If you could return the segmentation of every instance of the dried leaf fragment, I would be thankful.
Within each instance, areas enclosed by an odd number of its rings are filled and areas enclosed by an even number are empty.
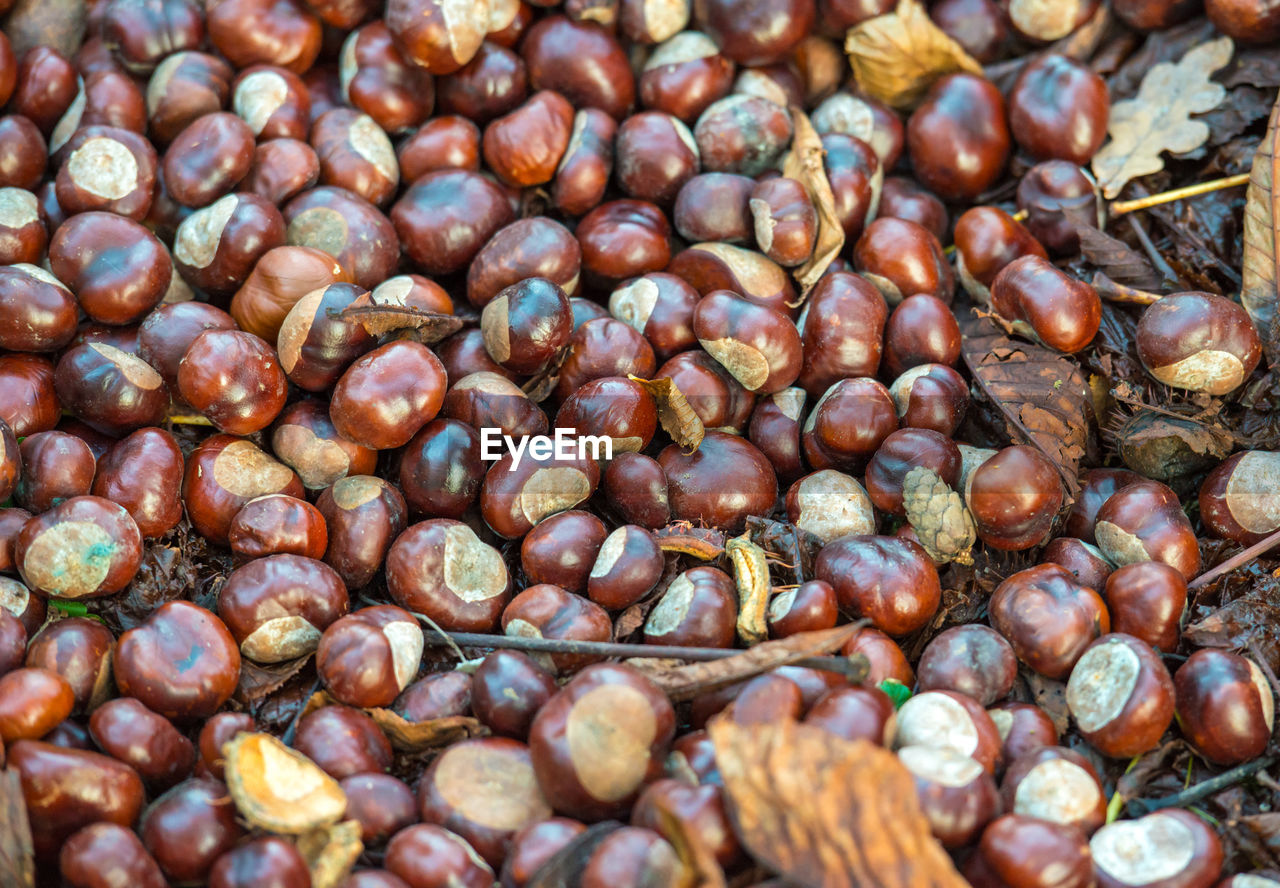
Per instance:
[[[843,247],[845,240],[844,228],[835,212],[834,195],[825,171],[823,159],[825,154],[820,137],[801,107],[792,106],[790,110],[794,131],[791,149],[783,160],[782,170],[783,176],[797,180],[803,185],[817,213],[818,224],[816,240],[812,254],[793,274],[801,290],[801,304]],[[878,166],[872,184],[873,204],[868,211],[868,222],[875,217],[883,172]]]
[[[427,311],[411,307],[377,304],[363,304],[359,300],[341,311],[341,317],[359,323],[372,337],[400,331],[413,331],[413,339],[428,345],[436,343],[462,328],[464,321],[456,316]]]
[[[1070,357],[1038,345],[1010,340],[996,331],[989,321],[970,317],[961,320],[963,358],[979,390],[1006,417],[1006,427],[1012,441],[1033,445],[1054,462],[1072,497],[1078,492],[1078,466],[1089,450],[1091,441],[1091,394],[1087,379],[1077,363]]]
[[[787,720],[778,723],[740,726],[724,718],[715,718],[708,727],[725,788],[726,803],[735,831],[753,857],[791,882],[805,888],[966,888],[947,854],[935,840],[919,805],[912,776],[892,752],[864,740],[849,741],[814,727]]]
[[[254,826],[276,833],[297,835],[334,824],[345,814],[347,801],[345,794],[337,782],[308,758],[268,733],[245,733],[237,735],[223,747],[227,788],[239,813]]]
[[[395,749],[408,752],[418,752],[443,747],[458,741],[478,736],[487,736],[489,731],[479,720],[469,716],[449,716],[421,722],[411,722],[392,710],[383,708],[370,708],[362,710],[370,716],[387,737]],[[327,691],[317,691],[308,700],[303,710],[304,717],[319,708],[338,703]]]
[[[25,800],[18,772],[12,769],[0,772],[0,885],[27,888],[35,885],[35,868],[31,835]]]
[[[918,466],[908,471],[903,484],[903,503],[909,523],[914,528],[922,546],[934,561],[945,563],[954,561],[965,565],[973,563],[970,551],[976,540],[976,530],[973,519],[961,495],[950,487],[936,472],[926,466]]]
[[[934,81],[948,74],[961,71],[981,75],[983,69],[961,46],[934,24],[919,0],[900,0],[894,11],[862,22],[849,30],[845,45],[856,82],[871,97],[899,109],[909,109],[918,104]]]
[[[1280,243],[1280,196],[1276,194],[1277,166],[1280,155],[1280,98],[1272,110],[1267,132],[1259,146],[1253,162],[1243,218],[1243,257],[1241,303],[1257,327],[1267,352],[1268,363],[1275,366],[1280,359],[1280,335],[1273,335],[1280,317],[1277,312],[1278,288],[1280,281],[1280,256],[1277,249]]]
[[[705,434],[705,428],[700,417],[696,414],[681,391],[672,379],[666,377],[650,380],[630,375],[629,379],[641,385],[655,400],[660,424],[674,442],[687,452],[692,452],[699,447]]]
[[[347,820],[330,826],[313,830],[299,837],[295,845],[306,861],[310,871],[312,888],[334,888],[343,882],[365,848],[361,839],[361,823],[355,820]]]
[[[1166,152],[1177,154],[1189,152],[1203,145],[1210,137],[1210,127],[1203,122],[1191,119],[1191,115],[1212,110],[1224,99],[1227,90],[1209,77],[1231,60],[1234,46],[1230,38],[1223,37],[1192,48],[1175,64],[1165,62],[1156,65],[1146,72],[1136,98],[1113,103],[1107,128],[1111,139],[1093,158],[1092,169],[1107,199],[1114,199],[1131,179],[1160,171],[1165,166],[1161,155]]]
[[[768,638],[767,609],[771,588],[769,570],[764,550],[752,542],[748,533],[727,541],[726,549],[731,561],[739,599],[739,607],[736,627],[739,638],[747,645],[753,645]]]

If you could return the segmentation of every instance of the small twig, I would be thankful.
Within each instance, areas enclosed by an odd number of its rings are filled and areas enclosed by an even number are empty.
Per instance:
[[[1171,281],[1175,283],[1180,283],[1180,278],[1167,261],[1156,248],[1145,228],[1136,217],[1130,216],[1127,221],[1144,250],[1153,263],[1167,281]]]
[[[1103,300],[1117,304],[1127,304],[1147,306],[1161,299],[1162,295],[1126,286],[1112,280],[1099,272],[1094,277],[1092,282],[1099,295]]]
[[[287,745],[292,746],[297,727],[300,720],[307,707],[307,704],[321,687],[321,680],[318,676],[314,681],[310,690],[303,698],[302,704],[292,719],[288,727],[282,737],[282,741]]]
[[[1217,775],[1178,793],[1154,800],[1135,799],[1131,802],[1140,808],[1144,813],[1172,807],[1188,807],[1240,782],[1276,762],[1275,756],[1264,756]]]
[[[1249,184],[1250,176],[1249,172],[1213,180],[1162,192],[1127,201],[1118,201],[1111,204],[1109,211],[1112,217],[1122,215],[1155,206],[1197,196],[1232,187]]]
[[[436,632],[443,641],[443,645],[449,647],[460,663],[468,660],[458,644],[453,637],[429,617],[421,613],[411,612],[414,616]]]
[[[1220,577],[1249,563],[1259,556],[1280,545],[1280,531],[1276,531],[1257,543],[1239,552],[1215,567],[1203,573],[1188,583],[1188,590],[1204,587]]]
[[[439,637],[429,634],[424,638],[428,646],[442,645],[510,649],[537,652],[608,657],[674,659],[697,662],[720,660],[745,653],[740,649],[695,648],[672,645],[633,644],[614,642],[599,642],[568,639],[543,638],[460,632],[447,632],[433,626]],[[861,669],[848,658],[840,656],[817,656],[796,661],[795,665],[843,674],[857,674]]]

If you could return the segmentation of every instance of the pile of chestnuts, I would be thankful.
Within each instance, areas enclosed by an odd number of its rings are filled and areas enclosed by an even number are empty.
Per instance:
[[[1034,442],[977,436],[960,329],[974,305],[1002,321],[1010,337],[1070,357],[1093,348],[1104,313],[1098,290],[1064,269],[1103,204],[1084,166],[1107,137],[1109,86],[1085,63],[1046,48],[1098,16],[1100,0],[935,0],[930,18],[980,63],[1021,60],[1006,92],[977,72],[940,75],[913,109],[893,109],[858,89],[843,50],[846,31],[896,6],[882,0],[89,0],[82,43],[30,45],[30,29],[0,32],[0,774],[0,800],[21,788],[39,885],[244,888],[526,888],[598,821],[624,823],[580,856],[579,888],[694,887],[689,840],[736,885],[783,886],[744,847],[705,726],[714,718],[750,725],[785,720],[892,750],[916,783],[922,817],[975,888],[1280,887],[1227,857],[1214,823],[1181,808],[1121,818],[1111,800],[1125,763],[1175,739],[1216,770],[1255,760],[1270,748],[1275,708],[1267,663],[1181,638],[1206,538],[1250,546],[1280,529],[1280,453],[1240,449],[1200,479],[1194,522],[1172,487],[1127,468],[1090,464],[1073,480]],[[644,661],[622,663],[576,641],[709,649],[744,648],[742,583],[725,548],[767,528],[813,556],[774,565],[761,633],[776,640],[865,620],[839,652],[868,667],[864,683],[811,666],[786,666],[673,704]],[[1135,359],[1155,383],[1200,397],[1229,396],[1266,371],[1258,331],[1233,299],[1185,291],[1136,310]],[[1204,0],[1212,25],[1241,42],[1280,41],[1280,6],[1260,0]],[[1200,14],[1200,0],[1114,0],[1114,13],[1133,40]],[[468,645],[463,663],[435,653],[447,632],[552,641],[539,651]],[[992,581],[972,623],[949,620],[944,600],[978,570]],[[446,727],[432,755],[405,754],[404,731]],[[820,171],[795,162],[802,140],[821,147]]]

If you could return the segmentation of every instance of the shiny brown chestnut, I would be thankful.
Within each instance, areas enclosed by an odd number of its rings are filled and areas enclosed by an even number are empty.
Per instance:
[[[702,346],[749,391],[770,394],[789,387],[801,371],[802,343],[795,324],[782,313],[739,297],[730,291],[717,290],[705,295],[695,308],[692,320],[694,332]]]
[[[965,482],[965,499],[973,515],[978,534],[986,543],[1002,549],[1015,550],[1030,548],[1044,540],[1063,502],[1064,492],[1056,467],[1037,449],[1023,444],[1004,449],[984,462],[970,473]]]
[[[443,115],[432,118],[416,128],[406,140],[399,145],[396,153],[403,181],[412,182],[429,172],[446,169],[458,169],[479,170],[481,132],[475,122],[459,115]]]
[[[135,833],[127,827],[108,822],[99,822],[88,825],[68,838],[58,856],[60,874],[69,888],[108,888],[110,883],[104,880],[119,876],[138,888],[163,888],[167,883],[157,864]]]
[[[246,191],[227,195],[188,215],[178,226],[174,235],[173,254],[176,269],[187,283],[214,296],[222,297],[232,295],[245,283],[259,259],[273,248],[285,242],[286,232],[284,220],[279,210],[264,198]]]
[[[919,223],[941,240],[946,237],[950,229],[950,218],[945,205],[939,198],[910,178],[899,176],[890,176],[884,179],[877,216],[898,218]]]
[[[549,818],[552,812],[535,776],[529,747],[517,740],[491,737],[467,739],[452,745],[434,759],[418,783],[417,794],[418,809],[423,822],[443,826],[465,839],[490,866],[498,868],[505,858],[509,844],[518,831]]]
[[[1000,788],[1005,812],[1037,818],[1077,828],[1088,836],[1105,823],[1107,803],[1101,780],[1094,766],[1086,757],[1071,749],[1058,746],[1046,746],[1022,755],[1012,762],[1005,773]]]
[[[569,145],[574,115],[572,106],[559,92],[543,90],[534,94],[520,107],[488,124],[483,134],[482,149],[486,164],[503,183],[516,188],[545,184],[554,178],[555,172]]]
[[[154,610],[143,623],[121,635],[113,656],[113,670],[117,685],[123,694],[135,697],[150,709],[172,720],[186,721],[208,718],[230,698],[239,678],[240,655],[233,637],[218,617],[188,601],[171,601]],[[191,661],[193,644],[200,653]]]
[[[466,714],[471,707],[473,682],[470,676],[460,671],[431,673],[409,684],[393,703],[393,711],[412,722],[427,721]]]
[[[204,441],[188,458],[182,482],[182,496],[188,517],[197,532],[216,543],[225,544],[230,525],[236,513],[251,499],[271,493],[283,493],[301,498],[305,491],[298,478],[289,467],[277,461],[250,441],[227,435],[214,435]]]
[[[349,776],[338,781],[347,799],[346,819],[359,821],[361,829],[361,840],[367,848],[381,846],[393,835],[416,822],[418,816],[413,792],[404,782],[388,774],[364,773]]]
[[[1062,565],[1083,585],[1096,590],[1104,588],[1108,578],[1115,568],[1096,546],[1071,537],[1055,537],[1042,551],[1042,562],[1050,562]]]
[[[818,580],[810,580],[793,589],[788,589],[774,595],[770,601],[768,611],[768,624],[771,638],[784,638],[794,634],[831,628],[835,626],[839,617],[837,597],[831,584]]]
[[[147,216],[156,182],[157,159],[155,150],[147,140],[137,133],[111,126],[94,125],[78,130],[63,147],[65,159],[57,171],[55,191],[58,204],[68,215],[95,210],[115,213],[139,222]]]
[[[659,463],[651,457],[639,453],[624,452],[616,454],[605,469],[602,478],[601,489],[606,499],[625,521],[653,530],[665,526],[670,516],[670,506],[666,474]]]
[[[906,515],[903,501],[906,476],[917,467],[927,468],[940,477],[949,487],[956,488],[960,479],[961,457],[959,449],[950,439],[938,432],[925,429],[900,429],[886,436],[867,465],[865,478],[867,492],[873,504],[882,511],[901,517]]]
[[[0,268],[0,346],[7,350],[27,352],[50,352],[60,350],[75,337],[78,305],[71,291],[63,282],[39,266],[19,264]],[[25,435],[26,431],[17,431],[19,426],[10,417],[6,417],[16,434]],[[48,371],[49,385],[52,390],[53,374],[51,364]]]
[[[909,295],[920,293],[930,294],[950,306],[954,291],[954,275],[943,254],[941,245],[931,232],[916,223],[901,219],[886,217],[877,219],[868,226],[855,245],[853,255],[854,263],[860,274],[876,286],[889,304],[896,305]]]
[[[599,460],[604,456],[603,445],[599,441],[592,443],[582,439],[575,455],[556,454],[554,441],[546,436],[532,441],[517,466],[514,450],[510,449],[490,466],[481,485],[480,510],[485,523],[495,532],[509,540],[521,537],[544,519],[558,512],[573,508],[590,497],[598,485],[600,474]]]
[[[114,325],[136,323],[161,302],[173,274],[173,263],[163,244],[141,224],[109,212],[81,212],[57,228],[49,249],[50,266],[56,276],[75,292],[82,307],[93,320]]]
[[[917,665],[918,686],[920,690],[953,690],[968,696],[987,707],[1008,695],[1017,676],[1017,661],[1013,648],[999,633],[985,626],[972,624],[952,627],[939,634],[926,646]]]
[[[608,300],[609,310],[613,317],[626,323],[646,338],[659,360],[666,360],[678,353],[695,347],[697,340],[692,330],[692,314],[699,297],[698,292],[681,278],[667,273],[649,273],[614,289]]]
[[[678,233],[686,240],[692,242],[718,242],[734,244],[748,244],[754,239],[754,219],[749,206],[750,195],[757,183],[750,177],[734,173],[716,172],[705,172],[692,177],[679,191],[672,212],[672,221]]]
[[[206,21],[209,38],[216,50],[237,68],[246,68],[255,64],[273,64],[301,75],[311,67],[321,50],[322,28],[320,20],[299,0],[213,0],[206,7]],[[257,27],[245,28],[247,21],[253,21]]]
[[[1280,453],[1251,449],[1231,456],[1211,472],[1201,485],[1199,499],[1201,519],[1214,535],[1248,546],[1258,542],[1280,526],[1280,505],[1273,493],[1275,484],[1270,481],[1280,467]]]
[[[1258,666],[1253,661],[1238,654],[1206,648],[1195,652],[1179,667],[1174,676],[1177,724],[1199,754],[1218,765],[1233,765],[1252,759],[1265,749],[1274,728],[1274,700],[1271,688]]]
[[[991,625],[1011,644],[1018,659],[1034,671],[1049,678],[1060,679],[1067,677],[1084,650],[1098,637],[1110,631],[1110,617],[1102,598],[1092,589],[1080,585],[1066,569],[1056,564],[1043,564],[1016,572],[1000,584],[992,595],[989,607]]]
[[[650,396],[641,390],[628,377],[652,378],[657,366],[653,351],[647,340],[624,321],[606,316],[586,321],[576,327],[569,338],[569,352],[561,364],[554,394],[562,401],[562,412],[571,397],[578,396],[577,418],[594,413],[595,422],[620,430],[615,438],[628,437],[620,431],[631,426],[642,440],[624,448],[621,441],[615,441],[615,449],[644,449],[652,435],[652,429],[647,431]],[[620,399],[616,406],[600,402],[604,397]],[[581,391],[588,385],[592,386],[589,393]]]
[[[5,186],[0,188],[0,259],[7,265],[22,263],[33,264],[40,262],[48,244],[49,234],[47,226],[40,216],[38,200],[34,194],[22,188]]]
[[[15,562],[27,586],[44,594],[67,598],[97,597],[119,591],[132,580],[142,560],[141,535],[132,518],[121,506],[96,496],[76,496],[31,519],[24,525],[16,540],[14,552]]]
[[[705,522],[732,532],[741,530],[748,515],[768,513],[777,497],[777,481],[772,467],[760,452],[747,441],[725,432],[708,431],[699,449],[688,455],[674,443],[663,450],[657,459],[668,478],[669,500],[674,518]]]
[[[788,274],[778,265],[761,253],[724,243],[708,242],[693,245],[677,254],[665,270],[683,279],[702,295],[721,289],[730,290],[751,301],[768,306],[790,316],[795,314],[796,292]]]
[[[29,435],[14,450],[14,467],[22,473],[13,489],[13,496],[18,505],[32,513],[42,513],[70,497],[89,495],[96,468],[93,453],[85,442],[77,436],[56,430]]]
[[[630,197],[669,207],[685,183],[700,170],[700,151],[693,134],[679,118],[660,111],[643,111],[625,119],[618,128],[614,145],[616,177],[620,188]]]
[[[446,385],[446,374],[438,358],[427,347],[415,342],[402,340],[388,343],[362,356],[348,367],[335,385],[330,404],[330,416],[337,431],[345,437],[372,449],[388,449],[405,445],[418,430],[437,414],[443,402]]]
[[[898,428],[896,407],[886,387],[871,378],[845,378],[832,385],[821,397],[809,413],[802,431],[802,443],[808,463],[816,469],[832,468],[853,472],[861,470],[887,437]]]
[[[190,774],[196,760],[195,746],[167,720],[132,698],[122,697],[107,702],[95,709],[89,721],[89,731],[99,748],[133,767],[149,785],[165,790]]]
[[[658,206],[646,200],[625,199],[606,202],[596,207],[581,220],[575,232],[581,246],[583,267],[589,286],[610,287],[630,278],[664,270],[670,259],[670,226],[664,213]]]
[[[316,559],[293,554],[275,554],[255,559],[233,571],[218,593],[218,614],[236,640],[243,656],[260,663],[274,663],[303,656],[314,651],[325,629],[346,613],[348,605],[347,590],[338,575],[329,567]]]
[[[562,15],[550,15],[530,27],[521,44],[521,53],[528,67],[530,86],[536,90],[556,90],[577,107],[598,107],[620,122],[628,114],[635,100],[635,78],[623,47],[609,31],[594,22],[576,22]]]
[[[1036,58],[1023,68],[1008,97],[1009,126],[1018,145],[1040,161],[1058,159],[1082,165],[1088,163],[1106,138],[1110,97],[1103,78],[1075,59],[1055,53],[1047,53]]]
[[[471,425],[452,419],[436,419],[426,425],[410,441],[401,456],[399,475],[399,486],[409,507],[420,517],[435,518],[461,518],[478,496],[484,473],[479,436]]]
[[[41,738],[70,715],[75,701],[71,686],[59,673],[46,669],[34,667],[25,667],[12,670],[0,676],[0,741],[10,744],[20,740],[33,740]]]
[[[578,240],[561,224],[542,215],[516,221],[497,231],[473,259],[467,275],[467,299],[475,308],[484,308],[504,289],[532,277],[546,278],[556,284],[569,296],[577,291],[582,255]],[[579,237],[584,233],[580,222]]]
[[[640,72],[638,83],[638,93],[641,105],[673,115],[687,124],[692,123],[712,103],[728,94],[731,87],[734,67],[732,62],[724,56],[711,38],[699,31],[686,30],[676,34],[658,45],[649,56]]]
[[[517,651],[498,650],[487,655],[476,669],[471,684],[472,691],[471,706],[475,716],[496,733],[521,739],[527,738],[529,728],[537,712],[558,689],[553,676],[529,657]]]
[[[1118,566],[1150,560],[1159,561],[1176,568],[1188,582],[1200,571],[1200,553],[1194,532],[1177,496],[1170,488],[1156,481],[1143,480],[1122,488],[1105,501],[1098,511],[1094,531],[1098,546],[1108,558]]]
[[[519,106],[528,93],[527,67],[521,57],[505,46],[487,39],[479,48],[471,61],[449,77],[439,78],[436,84],[437,111],[460,116],[481,125]]]
[[[921,183],[944,199],[958,200],[975,198],[994,184],[1004,167],[1010,151],[1011,143],[1002,96],[991,82],[978,75],[962,73],[949,75],[935,82],[907,123],[907,143],[915,174]]]
[[[722,52],[737,63],[745,65],[762,65],[781,60],[795,47],[811,28],[816,16],[816,8],[812,0],[776,0],[753,4],[744,10],[729,0],[698,0],[694,5],[695,22],[721,47]]]
[[[1210,20],[1220,31],[1234,39],[1249,43],[1266,43],[1274,40],[1280,33],[1280,12],[1273,6],[1251,0],[1207,0],[1205,8]]]
[[[898,538],[867,535],[841,537],[823,547],[814,563],[815,577],[832,585],[843,608],[870,619],[873,626],[890,635],[904,635],[922,627],[933,617],[941,600],[941,588],[936,569],[920,545]]]
[[[913,746],[931,746],[945,748],[971,758],[980,764],[985,772],[992,773],[1001,748],[1000,738],[993,722],[984,709],[968,696],[952,691],[927,691],[912,696],[898,710],[894,749],[901,749]]]
[[[367,713],[347,705],[327,705],[309,712],[298,721],[294,742],[294,747],[335,780],[366,773],[380,774],[388,769],[392,760],[391,745],[377,724]]]
[[[230,434],[247,435],[265,428],[275,419],[284,405],[287,393],[287,381],[273,348],[258,337],[241,331],[207,330],[196,337],[180,362],[177,375],[178,389],[184,400],[209,418],[220,430]]]
[[[1004,267],[995,277],[991,285],[991,307],[1019,333],[1050,347],[1069,353],[1078,352],[1087,346],[1096,334],[1101,322],[1101,301],[1093,287],[1062,272],[1042,256],[1032,254],[1015,260]]]
[[[551,583],[574,593],[582,593],[587,589],[588,579],[601,547],[609,534],[604,522],[590,512],[571,510],[548,517],[525,536],[520,549],[521,565],[532,584]]]
[[[248,276],[234,294],[229,309],[232,316],[243,330],[275,343],[282,325],[290,311],[304,296],[338,282],[349,282],[352,276],[328,253],[312,247],[284,245],[267,250],[257,261]]]
[[[1162,661],[1145,642],[1128,635],[1113,633],[1101,637],[1087,648],[1073,667],[1066,689],[1066,701],[1078,728],[1087,741],[1103,755],[1115,758],[1128,758],[1155,748],[1174,716],[1174,685]]]
[[[1002,740],[1001,760],[1008,765],[1024,755],[1042,747],[1057,745],[1059,737],[1053,721],[1044,711],[1034,704],[1013,702],[1003,702],[989,709],[988,713],[996,725]]]
[[[46,669],[60,675],[70,686],[75,702],[72,712],[76,714],[92,711],[107,699],[112,689],[110,660],[115,643],[114,637],[103,624],[85,617],[72,617],[51,623],[30,635],[30,641],[26,651],[25,666]]]
[[[102,342],[93,342],[74,347],[64,353],[55,370],[55,389],[65,408],[96,430],[118,434],[161,423],[168,409],[168,391],[160,374],[144,361],[134,355]]]
[[[391,545],[386,558],[387,585],[392,598],[408,610],[426,615],[440,625],[456,631],[491,631],[508,601],[510,582],[506,568],[498,551],[479,539],[469,525],[449,519],[431,519],[411,526]]]
[[[693,132],[703,169],[714,172],[736,173],[754,177],[773,167],[789,144],[794,133],[788,110],[760,97],[740,94],[732,94],[711,104],[699,116]]]
[[[482,370],[457,378],[446,393],[441,413],[445,418],[467,425],[472,437],[479,441],[478,429],[493,428],[514,438],[545,433],[548,427],[547,415],[518,385],[499,373]]]
[[[558,166],[551,190],[552,203],[565,214],[579,217],[601,203],[605,193],[613,170],[614,146],[617,124],[607,113],[596,108],[587,108],[576,111],[569,145]]]
[[[1257,331],[1242,307],[1226,298],[1208,293],[1192,291],[1170,295],[1149,306],[1144,312],[1135,333],[1138,355],[1147,371],[1160,382],[1173,387],[1216,395],[1224,395],[1239,387],[1258,365],[1261,353]]]
[[[883,361],[885,369],[894,377],[899,377],[908,370],[921,365],[953,365],[959,360],[961,337],[959,327],[954,315],[947,304],[928,294],[920,293],[907,297],[895,307],[885,328]]]
[[[714,567],[701,566],[685,571],[673,580],[650,611],[644,624],[644,643],[693,647],[726,648],[733,644],[738,607],[736,591],[728,574]]]
[[[324,491],[317,500],[316,507],[324,518],[328,532],[328,547],[323,558],[338,574],[349,589],[357,589],[367,584],[382,564],[386,553],[392,543],[405,527],[407,511],[404,499],[395,486],[384,480],[370,475],[351,475],[336,482]]]
[[[1121,820],[1107,825],[1094,834],[1089,843],[1098,888],[1121,888],[1125,886],[1154,886],[1162,884],[1211,885],[1222,874],[1223,850],[1217,833],[1196,815],[1189,811],[1172,809],[1149,814],[1137,820]]]
[[[400,884],[413,888],[431,888],[436,885],[455,885],[459,888],[489,888],[495,881],[494,873],[466,840],[445,828],[432,824],[416,824],[399,831],[388,843],[384,859],[386,868]]]
[[[413,239],[417,231],[401,232],[399,222],[394,225],[380,210],[358,195],[333,186],[320,186],[303,192],[283,207],[287,243],[294,245],[315,247],[331,255],[349,272],[354,282],[365,289],[371,289],[392,275],[399,260],[401,238],[412,259],[419,260],[418,245]]]
[[[1087,888],[1096,884],[1088,839],[1078,829],[1019,814],[1008,813],[991,822],[983,832],[975,853],[966,862],[962,870],[966,879],[975,888]]]
[[[607,641],[613,636],[612,620],[603,608],[587,599],[550,584],[539,584],[526,589],[514,598],[503,611],[501,623],[504,634],[516,637],[571,639],[590,641]],[[562,653],[550,654],[531,654],[532,659],[549,671],[571,671],[600,659],[591,655]]]
[[[814,288],[797,322],[803,345],[803,363],[798,381],[812,397],[817,398],[842,379],[853,377],[873,377],[879,368],[888,313],[885,301],[877,289],[860,276],[845,272],[826,274]]]
[[[374,472],[377,461],[376,451],[360,446],[340,436],[330,420],[327,404],[316,400],[302,400],[290,405],[278,417],[272,429],[271,448],[276,457],[295,471],[308,490],[322,490],[346,477]]]
[[[921,807],[933,834],[946,848],[958,848],[970,844],[999,812],[1000,804],[994,779],[977,761],[950,748],[918,745],[905,747],[898,752],[898,759],[912,775]]]
[[[875,532],[877,523],[872,501],[861,484],[852,476],[833,469],[823,469],[804,476],[791,485],[786,494],[787,517],[798,528],[813,535],[825,545],[849,534],[871,534]]]
[[[1111,573],[1105,584],[1105,599],[1111,618],[1113,631],[1129,634],[1164,652],[1176,651],[1179,639],[1179,625],[1187,604],[1186,580],[1175,568],[1158,561],[1147,561],[1124,565]]]
[[[418,673],[423,643],[422,632],[412,615],[396,606],[380,605],[361,609],[332,623],[321,636],[317,654],[317,669],[326,686],[337,699],[352,706],[369,707],[389,705]]]
[[[623,525],[604,538],[586,581],[586,595],[602,607],[613,611],[630,607],[649,593],[662,577],[664,562],[662,551],[647,529],[633,525]]]
[[[665,695],[646,677],[632,668],[617,664],[599,664],[587,667],[541,708],[531,727],[529,742],[534,770],[544,793],[556,811],[595,820],[626,811],[646,781],[658,776],[674,733],[674,713]]]

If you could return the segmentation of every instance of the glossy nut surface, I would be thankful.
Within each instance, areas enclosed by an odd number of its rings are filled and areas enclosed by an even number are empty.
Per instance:
[[[942,595],[936,569],[920,546],[906,540],[870,535],[842,537],[824,546],[814,564],[815,577],[833,586],[842,607],[870,619],[873,626],[890,635],[905,635],[925,625],[937,610]]]
[[[1087,646],[1100,636],[1110,631],[1110,617],[1099,593],[1080,585],[1066,569],[1057,564],[1042,564],[1013,574],[996,588],[989,606],[991,624],[1012,646],[1020,661],[1035,671],[1050,678],[1060,679],[1067,676]]]
[[[1117,758],[1130,757],[1155,747],[1172,721],[1174,713],[1174,684],[1162,662],[1149,646],[1134,637],[1117,633],[1102,636],[1087,649],[1074,666],[1067,684],[1066,697],[1069,708],[1082,735],[1103,755]]]

